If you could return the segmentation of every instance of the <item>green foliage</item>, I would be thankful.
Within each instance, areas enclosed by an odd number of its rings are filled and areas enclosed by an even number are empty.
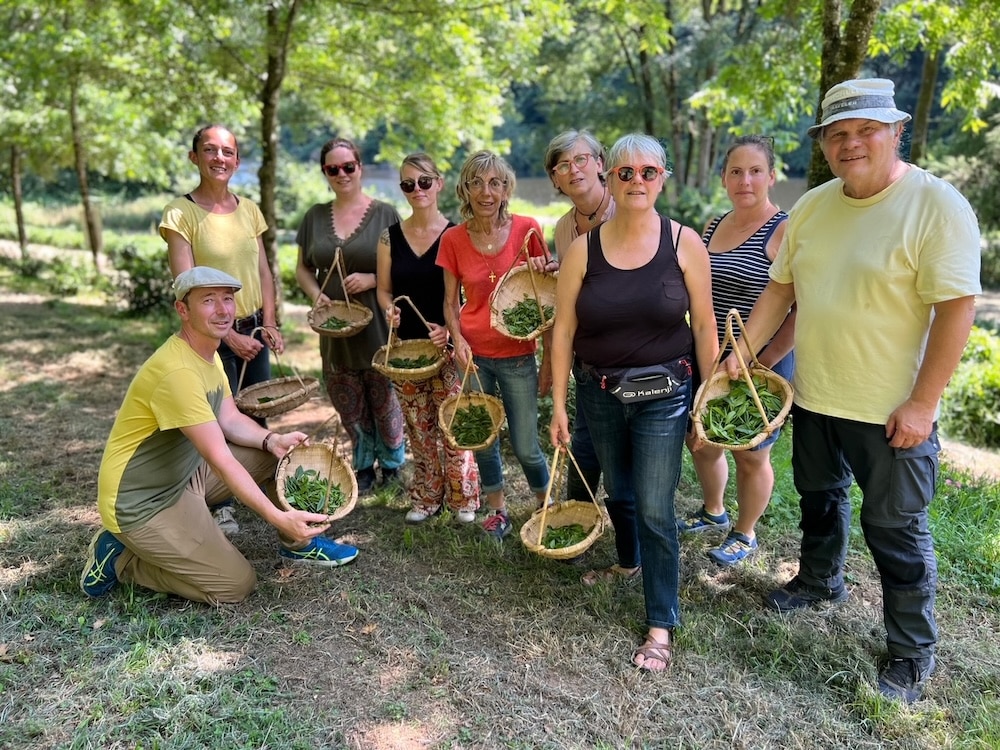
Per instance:
[[[974,327],[961,362],[951,379],[942,399],[941,420],[942,429],[949,437],[972,445],[989,448],[1000,448],[1000,338],[978,327]]]
[[[981,284],[988,289],[1000,289],[1000,231],[984,235],[984,245],[981,257]]]
[[[136,316],[168,312],[171,308],[173,298],[170,289],[172,277],[169,268],[167,254],[161,249],[157,252],[143,252],[130,244],[109,254],[117,273],[115,279],[115,289],[124,303],[128,314]]]

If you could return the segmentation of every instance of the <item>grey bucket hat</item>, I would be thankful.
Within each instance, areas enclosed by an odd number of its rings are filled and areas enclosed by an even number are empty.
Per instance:
[[[911,119],[910,115],[896,108],[894,100],[894,83],[887,79],[874,78],[848,80],[835,85],[828,90],[822,102],[821,121],[808,129],[808,135],[816,139],[825,127],[841,120],[854,118],[872,120],[885,123],[907,122]]]

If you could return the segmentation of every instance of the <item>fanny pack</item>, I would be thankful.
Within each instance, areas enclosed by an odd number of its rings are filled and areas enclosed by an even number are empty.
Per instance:
[[[600,381],[602,390],[606,390],[624,404],[635,403],[669,397],[692,375],[691,361],[684,357],[665,364],[624,368],[595,368],[584,364],[583,368]]]

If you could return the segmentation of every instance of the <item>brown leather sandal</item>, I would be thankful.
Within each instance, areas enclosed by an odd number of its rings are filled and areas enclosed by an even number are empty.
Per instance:
[[[607,568],[591,570],[584,574],[581,578],[581,582],[587,586],[593,586],[600,582],[611,582],[616,581],[629,582],[635,579],[641,575],[641,566],[633,568],[625,568],[617,564]]]
[[[632,660],[634,665],[642,671],[655,673],[664,672],[669,668],[672,660],[672,636],[668,637],[668,643],[662,643],[651,639],[647,636],[645,641],[633,654]],[[654,668],[646,666],[649,660],[654,660],[664,663],[663,668]],[[642,664],[635,664],[635,658],[640,655],[645,659]]]

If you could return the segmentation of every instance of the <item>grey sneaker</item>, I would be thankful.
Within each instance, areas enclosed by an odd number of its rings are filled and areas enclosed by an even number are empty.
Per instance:
[[[239,525],[235,518],[233,507],[230,503],[221,506],[217,506],[212,512],[213,517],[217,525],[226,537],[232,537],[238,534],[240,530]]]
[[[891,658],[880,674],[878,680],[878,687],[880,694],[888,698],[902,701],[906,703],[913,703],[921,698],[927,678],[932,674],[936,666],[935,658],[931,656],[923,658]]]
[[[843,585],[836,589],[811,586],[802,582],[796,575],[783,587],[770,592],[765,598],[765,604],[768,608],[780,612],[793,611],[826,603],[837,604],[844,602],[850,594]]]

